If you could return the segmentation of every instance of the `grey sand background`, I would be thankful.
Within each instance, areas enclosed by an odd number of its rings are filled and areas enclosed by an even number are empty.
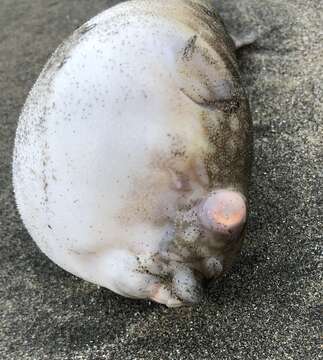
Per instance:
[[[0,0],[0,262],[0,359],[61,359],[184,359],[262,359],[318,359],[320,346],[319,311],[320,296],[319,245],[322,229],[319,207],[322,203],[322,176],[323,56],[323,2],[319,0],[217,0],[216,4],[228,27],[237,34],[256,30],[260,35],[256,45],[240,51],[239,55],[244,81],[249,92],[255,127],[255,154],[251,192],[251,213],[248,236],[241,257],[230,274],[210,287],[202,304],[193,308],[170,309],[148,302],[138,302],[122,298],[110,292],[78,279],[60,269],[41,254],[23,227],[15,208],[11,182],[11,157],[15,130],[20,110],[31,87],[49,56],[63,39],[86,20],[116,2],[103,0]]]

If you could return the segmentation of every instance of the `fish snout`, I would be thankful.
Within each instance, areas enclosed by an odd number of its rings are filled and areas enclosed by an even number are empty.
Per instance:
[[[198,217],[203,227],[204,227],[214,233],[226,237],[235,238],[239,237],[243,229],[247,219],[247,206],[245,198],[240,192],[222,189],[216,191],[209,196],[202,202],[198,212]]]

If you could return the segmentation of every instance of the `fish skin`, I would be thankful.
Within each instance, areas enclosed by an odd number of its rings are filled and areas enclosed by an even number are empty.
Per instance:
[[[247,204],[252,155],[252,124],[248,100],[241,82],[234,44],[210,1],[133,0],[120,5],[99,15],[77,30],[54,54],[47,64],[28,98],[20,119],[16,136],[13,165],[14,185],[18,207],[26,227],[43,252],[64,269],[84,279],[106,287],[124,296],[135,298],[148,298],[172,307],[200,301],[202,278],[218,277],[228,270],[240,251],[244,235],[244,228],[239,236],[227,238],[222,234],[215,234],[202,226],[199,217],[201,203],[211,197],[220,189],[239,193]],[[131,175],[132,187],[127,186],[120,208],[110,221],[113,226],[109,231],[98,219],[104,216],[98,212],[94,230],[85,229],[82,216],[91,217],[91,211],[82,213],[82,203],[92,206],[91,199],[76,199],[80,205],[75,205],[57,183],[67,181],[67,172],[74,180],[73,169],[85,160],[78,161],[70,159],[69,140],[64,141],[54,134],[63,129],[67,136],[70,126],[78,126],[72,112],[56,127],[49,121],[59,115],[50,103],[62,89],[55,87],[56,82],[64,75],[73,60],[73,55],[84,43],[86,38],[98,33],[104,28],[105,17],[111,13],[110,21],[123,21],[124,32],[129,25],[127,19],[167,21],[175,24],[181,34],[187,34],[187,38],[175,52],[175,91],[178,97],[175,121],[166,123],[170,134],[169,140],[162,140],[165,151],[151,149],[143,155],[145,172]],[[116,239],[86,240],[85,232],[93,236],[101,231],[108,239],[112,231]],[[195,116],[187,126],[180,114],[189,114],[189,108]],[[140,231],[146,231],[153,237],[145,241],[146,250],[140,239]],[[129,229],[139,235],[130,241],[125,234]],[[59,156],[60,147],[66,146],[66,155]],[[69,214],[64,207],[74,213],[67,225]],[[82,191],[92,191],[82,183]],[[103,32],[98,39],[104,40],[107,35]],[[72,239],[75,234],[84,239]],[[99,132],[94,135],[101,141]],[[78,190],[71,189],[75,196]],[[161,141],[158,133],[156,141]],[[189,129],[192,124],[197,128]]]

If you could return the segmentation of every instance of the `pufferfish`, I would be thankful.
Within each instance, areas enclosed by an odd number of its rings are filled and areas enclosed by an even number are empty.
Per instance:
[[[129,298],[148,299],[172,307],[197,303],[202,297],[204,280],[218,278],[227,271],[241,248],[248,212],[247,194],[250,171],[252,140],[252,126],[247,96],[241,84],[234,43],[210,1],[194,0],[135,0],[119,4],[101,13],[76,30],[56,51],[46,65],[32,89],[21,113],[16,134],[13,163],[13,182],[17,206],[26,228],[43,253],[59,266],[72,274]]]

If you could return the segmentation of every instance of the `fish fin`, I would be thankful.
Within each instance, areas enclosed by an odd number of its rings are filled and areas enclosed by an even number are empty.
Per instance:
[[[234,43],[236,50],[247,47],[254,44],[257,41],[258,37],[257,33],[253,31],[246,34],[243,34],[239,36],[234,35],[230,34],[231,37]]]

